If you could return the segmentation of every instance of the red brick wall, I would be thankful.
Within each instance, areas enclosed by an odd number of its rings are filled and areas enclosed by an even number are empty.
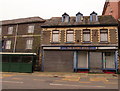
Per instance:
[[[117,4],[119,3],[115,2],[109,2],[109,4],[107,6],[105,13],[105,15],[110,15],[114,16],[115,19],[119,18],[118,17],[118,5]]]
[[[120,1],[118,2],[110,2],[108,3],[106,8],[103,9],[106,9],[102,11],[104,11],[103,15],[111,15],[116,19],[120,18]]]

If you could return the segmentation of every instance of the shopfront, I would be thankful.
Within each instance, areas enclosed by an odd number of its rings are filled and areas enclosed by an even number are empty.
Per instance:
[[[94,72],[100,72],[100,73],[112,71],[110,72],[116,72],[117,70],[117,47],[89,47],[79,46],[75,47],[71,46],[67,47],[63,46],[65,47],[43,47],[43,56],[44,54],[42,64],[43,71],[61,72]]]

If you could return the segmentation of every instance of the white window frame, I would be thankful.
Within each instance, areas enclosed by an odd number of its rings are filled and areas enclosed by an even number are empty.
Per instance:
[[[98,20],[98,16],[96,14],[92,14],[91,16],[90,14],[90,21],[93,22],[97,22]]]
[[[108,29],[100,29],[100,42],[108,42]],[[106,36],[104,40],[103,38],[105,37],[101,37],[104,35],[105,36]],[[105,35],[105,34],[106,34],[107,35]]]
[[[83,20],[83,16],[81,15],[77,15],[76,18],[76,22],[82,22]]]
[[[33,39],[28,39],[26,42],[26,49],[32,49],[33,43]]]
[[[66,33],[66,42],[74,42],[74,30],[67,30]],[[70,37],[71,36],[73,37]],[[70,40],[70,38],[71,38],[71,39]]]
[[[83,32],[83,42],[90,42],[91,38],[90,40],[91,33],[89,29],[84,29]],[[89,37],[89,39],[84,37],[87,37],[85,36]]]
[[[8,27],[8,34],[12,34],[13,32],[13,27]]]
[[[32,25],[29,25],[28,28],[28,33],[34,33],[34,27],[36,26]]]
[[[60,39],[60,31],[58,30],[53,30],[52,33],[52,42],[61,42],[59,41]]]
[[[11,40],[7,40],[6,42],[5,49],[11,49],[11,42],[12,44]]]

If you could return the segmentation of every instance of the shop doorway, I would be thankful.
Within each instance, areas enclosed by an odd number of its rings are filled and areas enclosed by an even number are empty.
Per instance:
[[[115,53],[113,52],[104,52],[103,55],[103,68],[107,70],[111,70],[114,69],[115,71]]]

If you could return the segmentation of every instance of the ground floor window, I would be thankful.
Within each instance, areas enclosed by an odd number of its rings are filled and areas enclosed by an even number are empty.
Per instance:
[[[104,52],[103,55],[103,66],[105,70],[106,68],[109,69],[115,69],[115,53],[113,52]]]

